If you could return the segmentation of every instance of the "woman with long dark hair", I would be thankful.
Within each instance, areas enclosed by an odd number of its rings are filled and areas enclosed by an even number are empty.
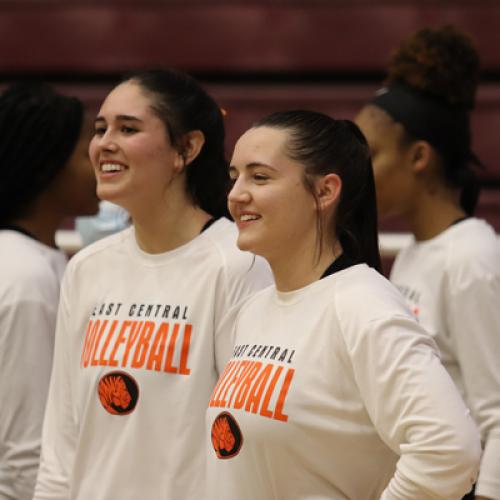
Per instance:
[[[180,71],[167,69],[138,72],[114,88],[106,97],[95,120],[95,133],[89,149],[97,180],[98,196],[126,208],[133,223],[130,228],[90,245],[73,258],[64,276],[57,328],[54,366],[43,435],[41,464],[35,499],[124,500],[201,499],[205,492],[204,413],[208,398],[217,378],[217,364],[224,363],[232,344],[223,327],[224,316],[243,298],[272,281],[266,263],[236,248],[236,226],[225,217],[228,173],[224,152],[224,123],[220,108],[195,80]]]
[[[234,184],[229,196],[229,209],[239,228],[238,247],[267,258],[277,284],[252,296],[239,312],[234,322],[235,348],[212,394],[207,416],[211,439],[208,462],[209,498],[224,500],[388,499],[457,498],[468,490],[474,480],[480,453],[479,435],[467,410],[441,363],[434,343],[413,318],[397,290],[377,272],[380,262],[377,241],[375,188],[368,144],[355,124],[310,111],[278,112],[259,121],[237,141],[230,168]]]

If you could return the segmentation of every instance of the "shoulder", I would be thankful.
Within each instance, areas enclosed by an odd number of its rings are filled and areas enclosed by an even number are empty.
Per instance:
[[[343,340],[350,353],[370,352],[378,356],[386,355],[390,352],[404,352],[412,346],[421,345],[435,353],[437,348],[433,340],[411,314],[400,292],[385,278],[376,271],[365,266],[355,266],[361,269],[353,268],[349,276],[347,272],[337,284],[337,289],[335,293],[335,314]]]
[[[369,322],[389,317],[395,315],[400,315],[411,318],[411,314],[408,310],[403,298],[395,286],[379,273],[373,269],[363,264],[352,267],[337,276],[333,298],[335,306],[339,319],[347,319],[356,318],[356,321]]]
[[[237,247],[237,240],[238,232],[235,224],[231,221],[223,217],[213,223],[203,234],[205,238],[221,255],[230,257],[239,255],[240,254],[244,254],[247,252],[241,252]]]
[[[448,246],[453,249],[449,256],[450,262],[459,262],[466,259],[475,257],[484,258],[485,256],[498,255],[500,248],[499,240],[493,228],[485,221],[480,219],[472,218],[461,223],[450,230],[450,235],[448,241]]]
[[[500,277],[500,243],[494,229],[484,221],[479,219],[469,219],[460,224],[449,234],[446,256],[446,270],[451,280],[466,285],[472,279],[488,279],[494,276]]]
[[[40,292],[45,296],[49,292],[57,293],[63,269],[66,263],[66,258],[64,254],[24,235],[9,231],[0,231],[0,262],[1,288],[4,293],[18,295],[22,294],[22,298],[28,299],[37,297]]]
[[[74,271],[80,267],[93,262],[98,261],[103,257],[111,259],[114,252],[120,251],[128,240],[133,237],[133,228],[129,227],[119,232],[103,238],[85,247],[74,255],[70,260],[68,267],[69,271]]]
[[[424,270],[437,276],[443,275],[453,282],[459,283],[467,281],[467,276],[484,276],[499,273],[500,251],[500,242],[493,228],[482,219],[470,218],[452,226],[431,240],[420,242],[414,242],[400,252],[397,256],[391,272],[391,278],[395,278],[401,273],[418,275]]]

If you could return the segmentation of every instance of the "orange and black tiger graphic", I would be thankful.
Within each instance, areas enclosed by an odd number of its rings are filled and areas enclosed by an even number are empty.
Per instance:
[[[224,459],[233,457],[238,454],[242,443],[242,438],[240,429],[235,419],[227,412],[223,412],[217,416],[213,423],[211,431],[212,444],[218,458]]]
[[[129,413],[134,409],[137,402],[138,391],[136,382],[128,375],[123,372],[111,372],[101,378],[98,385],[98,392],[99,398],[104,408],[110,413],[116,415],[121,415]]]

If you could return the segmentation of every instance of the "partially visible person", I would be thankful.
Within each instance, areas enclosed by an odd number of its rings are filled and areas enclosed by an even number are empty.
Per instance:
[[[119,206],[103,199],[99,204],[99,210],[96,216],[83,216],[75,218],[75,229],[81,238],[84,247],[98,240],[127,228],[130,224],[130,217],[126,210]]]
[[[479,434],[459,394],[440,361],[435,343],[413,318],[397,290],[376,271],[380,268],[374,181],[368,145],[358,128],[351,122],[308,111],[277,112],[258,121],[236,144],[230,168],[234,184],[229,194],[229,208],[238,226],[238,247],[267,258],[277,284],[258,293],[244,304],[234,319],[235,348],[211,396],[206,419],[212,436],[207,438],[209,491],[206,498],[217,500],[331,500],[379,500],[456,499],[469,490],[476,476],[480,454]]]
[[[236,248],[237,229],[227,217],[228,168],[224,153],[225,126],[220,108],[192,77],[174,69],[140,71],[115,87],[104,100],[95,121],[95,133],[89,149],[98,184],[98,197],[122,206],[131,216],[131,227],[86,247],[71,260],[63,280],[57,328],[54,365],[44,426],[41,464],[35,492],[35,500],[157,500],[161,499],[196,500],[205,498],[204,412],[218,375],[218,366],[223,366],[232,349],[230,330],[225,329],[226,319],[242,300],[273,281],[266,262]]]
[[[42,423],[51,369],[60,281],[67,258],[55,246],[55,232],[65,217],[96,213],[98,206],[95,180],[87,151],[92,129],[90,120],[85,118],[84,107],[79,99],[59,94],[46,84],[34,83],[16,83],[7,88],[0,96],[0,414],[0,500],[26,500],[32,498],[39,460]]]
[[[444,364],[463,396],[480,428],[484,450],[475,495],[476,499],[500,499],[500,246],[494,230],[487,222],[473,216],[479,194],[479,184],[473,167],[480,163],[471,150],[470,113],[474,106],[479,72],[478,56],[470,38],[452,26],[421,30],[403,42],[392,57],[384,87],[359,113],[356,120],[368,140],[372,152],[379,210],[382,216],[398,215],[405,220],[415,240],[397,256],[389,278],[404,295],[415,316],[438,343]]]

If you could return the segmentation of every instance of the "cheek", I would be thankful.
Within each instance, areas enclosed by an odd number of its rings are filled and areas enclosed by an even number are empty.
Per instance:
[[[397,162],[395,159],[385,156],[373,159],[373,164],[374,178],[377,190],[384,189],[389,185],[393,184],[397,178],[398,172],[398,167]]]
[[[227,203],[228,209],[233,220],[235,220],[236,216],[236,210],[234,202],[233,204],[228,198]]]

